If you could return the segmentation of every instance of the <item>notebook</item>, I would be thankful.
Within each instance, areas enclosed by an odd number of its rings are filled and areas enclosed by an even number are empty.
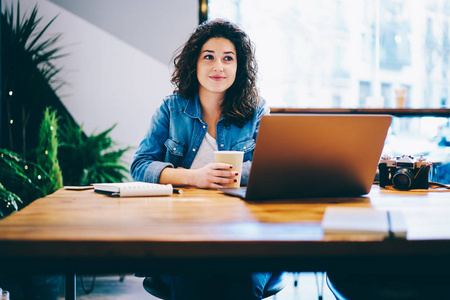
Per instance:
[[[400,238],[405,239],[407,236],[407,224],[401,211],[356,207],[327,207],[322,220],[321,226],[325,234],[331,235],[352,234],[378,236],[382,238]]]
[[[96,183],[92,184],[95,192],[106,194],[111,196],[120,197],[135,197],[158,196],[171,196],[174,190],[172,184],[159,184],[144,182],[123,182],[121,183]]]
[[[262,117],[254,151],[253,159],[247,186],[235,189],[229,188],[219,189],[226,194],[237,196],[249,200],[277,199],[315,197],[349,197],[360,196],[368,193],[374,180],[378,164],[392,117],[387,115],[327,115],[298,114],[294,115],[267,115]]]

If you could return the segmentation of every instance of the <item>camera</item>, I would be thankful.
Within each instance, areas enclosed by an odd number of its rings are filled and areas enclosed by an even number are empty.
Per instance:
[[[393,186],[397,189],[401,190],[420,189],[429,189],[429,175],[431,164],[421,155],[416,160],[413,156],[405,155],[392,158],[386,154],[381,157],[378,167],[379,169],[379,175],[380,187]]]

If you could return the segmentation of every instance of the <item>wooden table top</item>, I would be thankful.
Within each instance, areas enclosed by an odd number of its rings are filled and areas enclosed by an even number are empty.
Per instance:
[[[22,268],[26,268],[25,263],[42,263],[57,262],[62,267],[75,269],[86,261],[102,264],[98,269],[104,268],[109,263],[122,264],[136,268],[142,261],[155,267],[170,266],[175,269],[187,261],[201,260],[226,264],[232,261],[236,263],[253,261],[271,268],[275,266],[297,268],[315,260],[318,268],[324,268],[322,264],[339,259],[394,257],[398,256],[425,257],[429,256],[450,258],[450,194],[443,192],[400,192],[383,190],[374,185],[370,194],[364,197],[266,201],[259,203],[246,202],[238,198],[226,196],[216,190],[185,189],[182,195],[175,194],[170,197],[114,198],[89,191],[72,191],[61,189],[53,194],[35,201],[19,212],[0,220],[0,263],[23,263]],[[407,240],[382,240],[376,237],[364,235],[324,236],[320,223],[327,206],[373,207],[400,210],[404,213],[409,230]],[[83,271],[89,268],[85,264]],[[293,259],[299,262],[292,264]]]

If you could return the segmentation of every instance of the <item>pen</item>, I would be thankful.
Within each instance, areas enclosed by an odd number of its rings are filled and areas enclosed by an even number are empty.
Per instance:
[[[182,195],[183,193],[183,191],[179,189],[175,189],[174,187],[173,192],[173,193]]]

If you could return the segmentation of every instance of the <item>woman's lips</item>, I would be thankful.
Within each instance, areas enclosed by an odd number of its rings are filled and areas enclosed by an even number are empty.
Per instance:
[[[221,76],[210,76],[211,79],[215,81],[220,81],[225,79],[225,77]]]

